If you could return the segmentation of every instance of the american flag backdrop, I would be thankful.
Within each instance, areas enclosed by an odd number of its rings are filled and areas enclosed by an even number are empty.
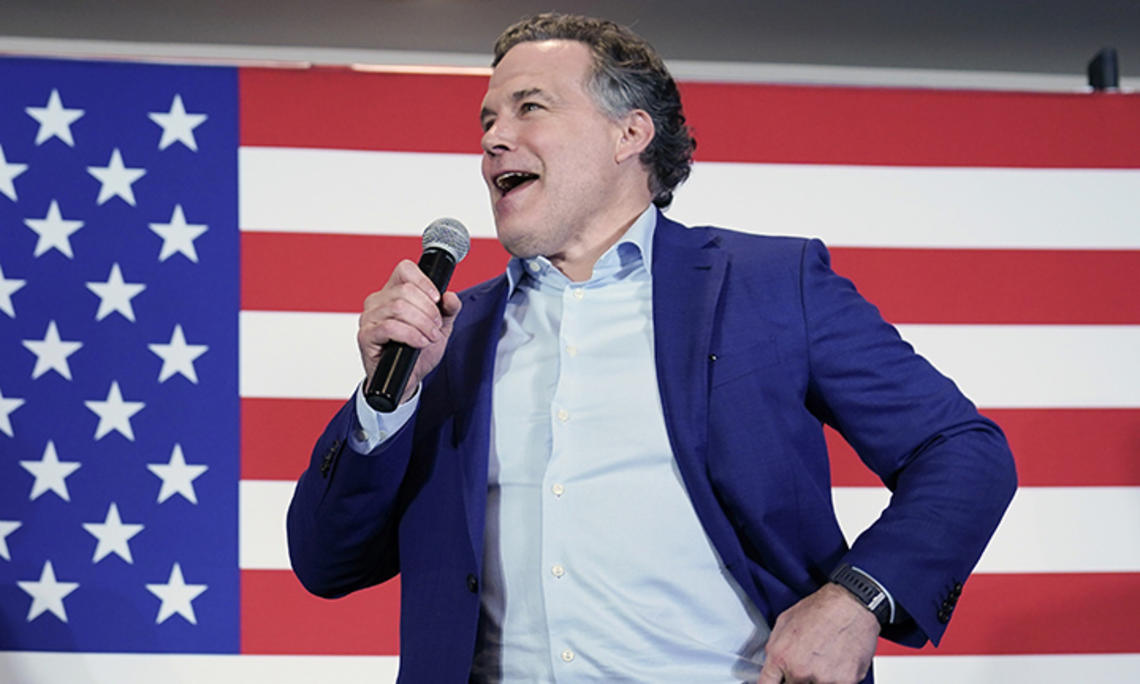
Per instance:
[[[391,682],[398,658],[398,581],[332,602],[307,596],[289,571],[283,520],[292,487],[322,426],[360,379],[354,333],[359,306],[399,259],[419,255],[419,234],[435,217],[456,216],[472,230],[474,247],[452,282],[459,289],[500,273],[507,259],[496,242],[479,170],[477,113],[486,74],[214,67],[3,58],[0,72],[0,682]],[[883,642],[876,662],[880,682],[1140,682],[1140,333],[1140,96],[1121,94],[1062,94],[784,86],[688,82],[681,89],[699,142],[695,169],[669,214],[683,222],[719,224],[757,232],[819,236],[832,247],[833,260],[910,340],[1007,431],[1023,486],[964,594],[940,650],[911,651]],[[888,495],[832,433],[834,501],[851,537],[884,507]]]

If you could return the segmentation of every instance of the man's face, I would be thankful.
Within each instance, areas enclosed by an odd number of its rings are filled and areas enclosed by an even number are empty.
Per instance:
[[[510,253],[522,257],[562,255],[602,228],[612,230],[614,207],[619,203],[622,184],[615,182],[620,169],[616,155],[622,135],[621,126],[601,111],[586,86],[591,66],[589,47],[577,41],[554,40],[522,43],[510,49],[493,72],[480,116],[484,131],[482,173],[490,193],[498,237]]]

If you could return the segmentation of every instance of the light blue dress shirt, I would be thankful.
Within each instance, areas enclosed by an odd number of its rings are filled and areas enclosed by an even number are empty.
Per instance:
[[[704,682],[756,681],[770,627],[723,566],[692,508],[669,444],[657,387],[653,340],[651,264],[656,212],[651,206],[599,260],[587,282],[572,282],[544,257],[508,263],[509,298],[496,354],[479,640],[471,678],[477,682],[610,681]],[[360,428],[352,438],[354,448],[366,454],[412,418],[419,396],[386,415],[370,410],[359,389],[356,398]]]
[[[769,626],[721,563],[691,506],[669,444],[657,387],[653,342],[651,268],[656,212],[651,206],[597,263],[589,280],[573,283],[544,257],[509,262],[509,296],[496,355],[479,641],[472,673],[474,681],[531,682],[644,681],[667,682],[736,682],[757,680]],[[361,429],[354,438],[356,448],[367,453],[395,431],[415,412],[416,400],[387,415],[372,412],[357,392]]]

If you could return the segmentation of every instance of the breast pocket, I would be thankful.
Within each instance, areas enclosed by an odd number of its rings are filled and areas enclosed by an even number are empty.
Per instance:
[[[779,350],[774,337],[748,345],[714,352],[710,355],[711,373],[710,387],[714,388],[779,364],[781,360]]]

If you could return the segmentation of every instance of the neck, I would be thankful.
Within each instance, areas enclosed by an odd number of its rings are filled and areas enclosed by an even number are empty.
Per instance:
[[[582,231],[580,238],[559,253],[547,256],[551,263],[573,282],[581,282],[587,280],[592,276],[594,267],[600,257],[622,237],[649,205],[648,198],[643,205],[624,208],[618,211],[608,212],[605,219],[599,221],[591,228]]]

